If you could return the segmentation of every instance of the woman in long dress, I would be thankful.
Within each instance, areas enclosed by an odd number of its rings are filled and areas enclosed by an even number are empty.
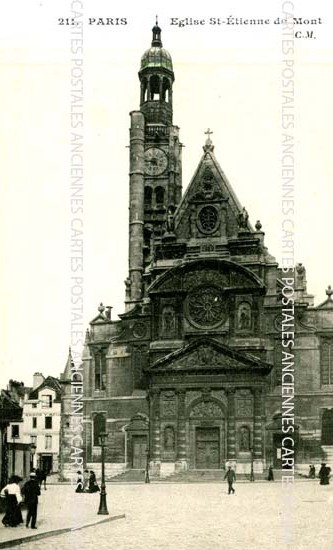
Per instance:
[[[82,493],[84,490],[83,477],[81,471],[77,471],[77,483],[75,492],[78,493]]]
[[[331,468],[324,463],[322,463],[319,473],[320,483],[320,485],[329,485],[330,481],[330,476]]]
[[[9,480],[8,484],[2,489],[1,493],[1,497],[4,497],[6,500],[6,512],[1,522],[7,527],[15,527],[21,523],[23,523],[22,513],[21,512],[20,505],[22,501],[21,491],[18,482],[21,479],[17,476],[13,475]]]
[[[96,476],[93,470],[90,471],[89,482],[89,492],[92,493],[96,492],[100,490],[96,480]]]

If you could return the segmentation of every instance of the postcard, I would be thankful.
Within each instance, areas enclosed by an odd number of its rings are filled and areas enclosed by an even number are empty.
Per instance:
[[[332,64],[331,12],[325,2],[212,2],[208,4],[132,2],[26,0],[5,7],[1,23],[2,120],[1,139],[1,306],[3,321],[1,336],[1,501],[4,514],[0,543],[34,544],[35,533],[22,528],[20,520],[37,529],[42,544],[107,548],[112,539],[119,548],[328,548],[331,495],[330,475],[333,462],[333,261],[330,249],[333,192],[331,184]],[[28,499],[38,487],[39,508]]]

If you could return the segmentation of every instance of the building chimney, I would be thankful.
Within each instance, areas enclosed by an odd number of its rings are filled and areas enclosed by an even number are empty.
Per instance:
[[[36,372],[33,376],[33,389],[37,388],[38,387],[42,384],[45,379],[42,373]]]

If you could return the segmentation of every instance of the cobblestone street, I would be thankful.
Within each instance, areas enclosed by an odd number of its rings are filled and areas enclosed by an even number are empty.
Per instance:
[[[316,482],[296,482],[294,490],[282,492],[280,483],[236,483],[236,494],[228,496],[225,485],[215,484],[186,484],[117,485],[107,486],[109,515],[126,514],[126,518],[20,545],[21,550],[58,550],[78,548],[102,550],[112,548],[119,550],[164,550],[168,549],[205,550],[253,549],[275,550],[284,548],[317,550],[331,547],[333,543],[333,526],[331,521],[333,505],[333,486],[322,487]],[[42,530],[44,522],[51,523],[52,505],[57,517],[61,518],[60,503],[65,502],[63,509],[71,509],[72,519],[67,517],[66,525],[70,524],[77,525],[79,508],[82,510],[82,520],[102,518],[94,515],[98,507],[98,495],[73,495],[71,487],[52,486],[42,498],[38,525]],[[20,528],[23,537],[29,534],[25,528]]]

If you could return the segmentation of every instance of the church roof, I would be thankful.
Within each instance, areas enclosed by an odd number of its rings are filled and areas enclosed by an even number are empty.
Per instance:
[[[184,194],[175,214],[175,226],[177,226],[182,218],[184,213],[188,208],[189,203],[197,197],[200,198],[200,192],[202,196],[208,196],[210,192],[213,198],[221,193],[224,199],[228,201],[228,206],[233,212],[236,219],[242,214],[243,208],[227,177],[223,171],[216,158],[214,152],[214,146],[209,136],[203,147],[204,151],[197,168],[185,193]],[[210,189],[202,190],[202,183],[206,178],[207,174],[211,175]],[[247,220],[247,230],[254,233],[254,229]],[[208,129],[207,134],[211,133]]]

